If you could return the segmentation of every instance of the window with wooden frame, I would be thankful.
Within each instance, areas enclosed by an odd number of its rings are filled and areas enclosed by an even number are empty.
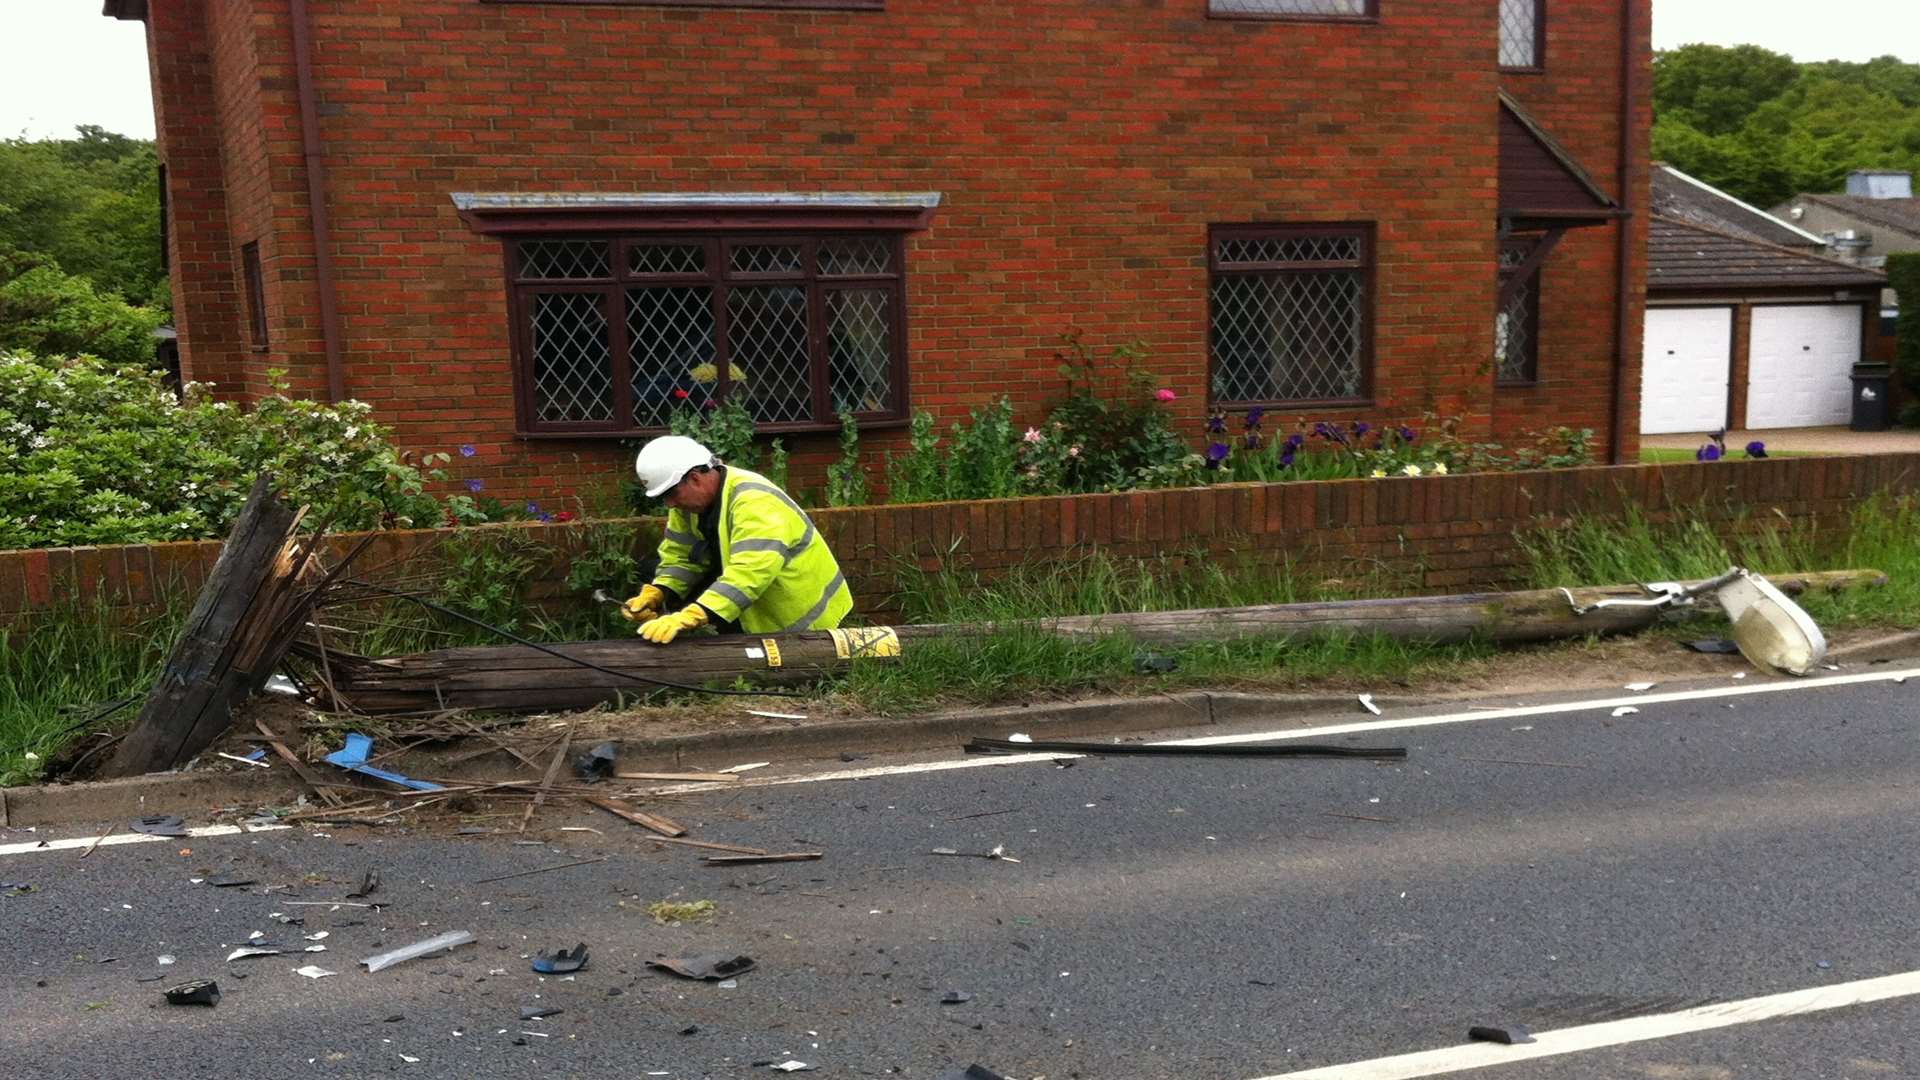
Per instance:
[[[1545,0],[1499,0],[1499,67],[1511,71],[1538,71],[1544,69],[1545,47]]]
[[[1208,0],[1209,17],[1226,18],[1371,21],[1378,18],[1379,0]]]
[[[1525,270],[1523,279],[1515,281],[1514,275],[1521,272],[1537,242],[1531,239],[1504,242],[1501,246],[1499,279],[1504,303],[1496,314],[1495,337],[1495,380],[1498,385],[1531,385],[1537,381],[1540,328],[1541,267],[1537,264]]]
[[[1372,390],[1374,233],[1371,223],[1214,226],[1210,238],[1210,393],[1216,406],[1276,406],[1366,402]]]
[[[264,281],[258,241],[243,244],[240,252],[250,327],[251,346],[257,351],[263,351],[269,348],[267,315],[264,306]]]
[[[728,399],[742,402],[761,431],[826,430],[844,410],[865,423],[905,416],[904,237],[900,232],[772,233],[509,237],[506,243],[522,427],[525,432],[636,435],[665,430],[676,408],[703,409]]]

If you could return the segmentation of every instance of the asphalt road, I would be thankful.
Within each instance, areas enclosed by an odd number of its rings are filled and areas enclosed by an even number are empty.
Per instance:
[[[709,869],[688,849],[660,849],[601,811],[566,807],[536,819],[533,845],[515,843],[512,814],[473,819],[500,831],[475,837],[322,826],[164,842],[0,854],[0,882],[32,883],[34,892],[0,896],[0,1056],[6,1076],[53,1078],[529,1075],[686,1078],[772,1075],[760,1062],[804,1061],[824,1075],[929,1077],[976,1061],[1011,1077],[1248,1080],[1458,1046],[1473,1023],[1520,1023],[1541,1034],[1920,970],[1919,678],[1654,704],[1615,719],[1610,707],[1333,735],[1319,741],[1407,746],[1407,761],[1108,758],[986,766],[672,796],[658,805],[703,839],[827,853],[819,862]],[[1872,1003],[1771,1020],[1743,1005],[1736,1024],[1473,1070],[1495,1080],[1920,1077],[1920,995]],[[649,957],[714,952],[749,954],[759,965],[730,988],[648,971]],[[369,975],[360,957],[456,928],[474,931],[478,944]],[[658,899],[713,899],[719,915],[704,926],[658,926],[642,909]],[[592,964],[572,979],[532,974],[531,951],[587,942]],[[165,1006],[158,988],[192,977],[217,978],[225,997],[215,1009]],[[324,929],[326,952],[223,961],[253,931],[295,947]],[[754,778],[956,760],[943,754],[761,769]],[[292,905],[343,897],[369,866],[381,870],[380,909]],[[1337,716],[1276,718],[1271,727],[1372,721],[1357,709]],[[485,884],[478,879],[604,856],[604,862]],[[981,853],[1000,845],[1017,861],[931,855],[937,846]],[[223,890],[191,880],[236,871],[259,884]],[[89,830],[0,831],[3,845]],[[338,973],[315,981],[291,972],[308,962]],[[526,1004],[565,1010],[523,1023]],[[1417,1075],[1352,1069],[1339,1077]]]

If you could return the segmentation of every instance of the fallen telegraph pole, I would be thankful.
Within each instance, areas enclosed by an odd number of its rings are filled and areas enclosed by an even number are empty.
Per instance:
[[[582,642],[537,649],[521,646],[455,648],[379,660],[324,649],[324,676],[314,679],[322,705],[371,715],[459,710],[548,711],[587,707],[647,692],[661,683],[725,685],[740,680],[767,685],[802,683],[845,672],[857,663],[887,662],[919,642],[1004,632],[1007,624],[955,624],[864,628],[763,637],[701,637],[662,647],[634,639]],[[1592,588],[1290,604],[1032,620],[1018,626],[1072,637],[1123,633],[1146,645],[1176,645],[1250,637],[1286,637],[1337,633],[1442,643],[1476,640],[1505,645],[1630,632],[1648,627],[1662,614],[1659,606],[1602,601],[1645,601],[1650,590],[1638,584]],[[1784,574],[1770,581],[1786,594],[1882,585],[1886,577],[1875,570]]]

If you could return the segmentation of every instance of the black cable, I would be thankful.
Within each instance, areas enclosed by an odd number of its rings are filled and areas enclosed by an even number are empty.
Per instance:
[[[50,740],[60,739],[76,731],[100,721],[140,699],[144,695],[136,693],[102,707],[97,711],[78,722],[58,732],[48,735],[37,736],[7,748],[3,753],[8,754],[24,752],[31,746]]]
[[[415,595],[358,580],[346,580],[344,583],[414,603],[428,610],[450,616],[514,642],[588,669],[660,687],[724,696],[803,698],[801,694],[781,691],[710,688],[685,684],[605,667],[524,638],[453,609]]]

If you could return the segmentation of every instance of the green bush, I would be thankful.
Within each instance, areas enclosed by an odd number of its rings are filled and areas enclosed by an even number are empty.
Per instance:
[[[840,438],[841,458],[827,468],[826,502],[829,506],[838,507],[864,505],[868,495],[866,475],[859,459],[859,436],[857,422],[851,412],[843,411],[838,415],[842,425]]]
[[[310,506],[309,520],[340,531],[439,524],[455,507],[444,507],[423,489],[448,455],[435,454],[417,464],[394,449],[385,428],[369,420],[370,407],[357,401],[331,405],[271,394],[249,410],[204,398],[202,386],[190,384],[178,399],[155,372],[86,357],[69,359],[0,352],[0,548],[149,542],[223,537],[256,475],[264,471],[277,478],[289,503]],[[486,517],[470,497],[462,496],[456,517],[472,522]]]
[[[14,350],[46,355],[91,355],[119,365],[153,366],[156,353],[155,331],[165,320],[163,311],[132,306],[115,296],[100,294],[87,279],[66,274],[45,258],[0,250],[0,351]]]

